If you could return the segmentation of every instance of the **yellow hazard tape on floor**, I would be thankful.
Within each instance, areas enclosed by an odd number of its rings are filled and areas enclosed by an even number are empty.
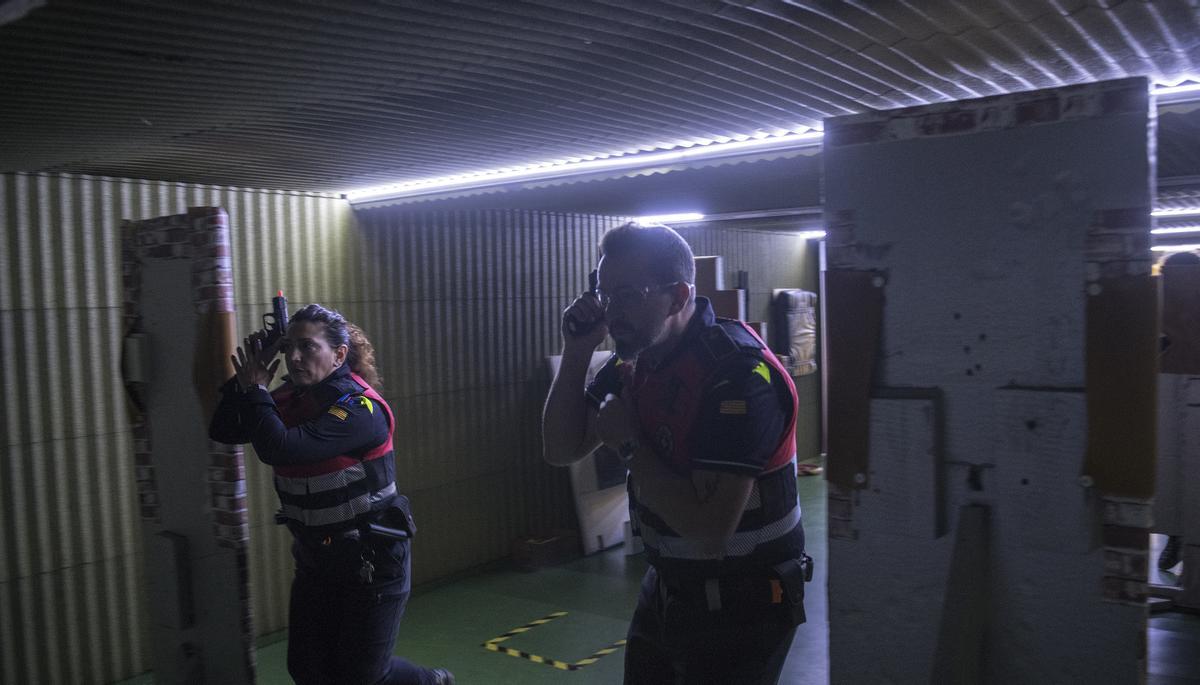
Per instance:
[[[528,660],[535,663],[545,664],[561,670],[574,671],[594,663],[604,656],[615,652],[627,642],[623,639],[596,651],[584,659],[571,663],[549,658],[502,646],[499,643],[567,615],[568,612],[556,612],[509,631],[497,637],[486,641],[482,646],[489,650]]]

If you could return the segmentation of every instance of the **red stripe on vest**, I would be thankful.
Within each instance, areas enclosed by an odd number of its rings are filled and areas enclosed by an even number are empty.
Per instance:
[[[676,472],[685,473],[691,469],[692,441],[694,428],[700,409],[702,392],[706,387],[712,374],[718,370],[723,360],[716,360],[705,353],[705,348],[697,341],[690,341],[685,348],[663,368],[641,373],[630,365],[621,365],[624,386],[630,389],[636,398],[639,424],[643,433],[654,445],[656,450]],[[750,333],[762,346],[756,354],[776,371],[787,385],[792,401],[791,415],[786,431],[763,469],[764,475],[790,464],[795,453],[795,437],[798,409],[798,402],[794,383],[782,364],[753,330],[740,321],[735,322]]]
[[[391,453],[393,449],[393,439],[395,427],[394,416],[390,408],[380,395],[357,374],[351,373],[350,376],[356,383],[364,388],[362,394],[384,409],[388,420],[388,432],[386,440],[378,446],[365,453],[361,458],[353,455],[340,455],[313,464],[273,467],[275,473],[280,476],[290,478],[319,476],[348,468],[361,462],[380,458]],[[286,385],[272,393],[283,422],[289,429],[322,415],[329,408],[315,402],[311,393],[306,393],[297,398],[295,386]]]

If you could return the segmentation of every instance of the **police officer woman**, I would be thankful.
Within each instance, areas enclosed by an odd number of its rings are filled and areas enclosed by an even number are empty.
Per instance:
[[[409,542],[404,535],[412,531],[407,499],[396,491],[393,447],[394,417],[379,392],[373,349],[363,332],[335,311],[313,303],[296,312],[278,345],[289,374],[274,392],[266,390],[279,365],[274,347],[264,346],[265,331],[250,334],[232,360],[236,374],[224,386],[209,430],[213,440],[231,444],[251,443],[260,460],[273,467],[275,487],[282,505],[275,517],[292,531],[296,567],[289,608],[288,670],[297,683],[396,683],[438,685],[455,682],[449,671],[419,667],[392,654],[410,588]]]

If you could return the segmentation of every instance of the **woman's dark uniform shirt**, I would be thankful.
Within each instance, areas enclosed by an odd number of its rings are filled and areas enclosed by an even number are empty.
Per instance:
[[[275,488],[282,505],[276,517],[300,536],[324,536],[364,525],[397,502],[392,437],[392,413],[380,395],[343,365],[318,384],[302,387],[286,383],[270,393],[255,387],[242,395],[232,383],[227,385],[210,430],[213,438],[225,442],[252,442],[260,459],[273,467]]]
[[[310,393],[316,404],[329,407],[317,418],[289,428],[285,423],[271,393],[259,387],[250,388],[245,394],[239,393],[236,377],[222,386],[223,397],[211,423],[210,436],[215,441],[232,444],[252,443],[259,460],[273,466],[296,466],[317,463],[341,455],[361,452],[381,444],[387,439],[389,428],[386,412],[352,389],[360,387],[351,378],[349,368],[344,364],[321,382],[308,388],[296,388],[297,398]]]

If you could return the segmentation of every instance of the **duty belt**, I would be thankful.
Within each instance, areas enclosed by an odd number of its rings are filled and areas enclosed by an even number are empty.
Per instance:
[[[756,605],[779,605],[789,609],[795,624],[803,623],[805,619],[803,604],[805,583],[812,581],[813,561],[807,554],[801,553],[800,558],[782,562],[761,573],[745,574],[703,578],[658,572],[659,592],[665,597],[676,596],[691,604],[703,604],[711,612],[733,607],[734,603]]]
[[[277,512],[274,517],[277,524],[286,525],[297,541],[308,547],[318,548],[331,546],[336,542],[361,540],[363,536],[362,532],[357,526],[338,531],[317,533],[306,528],[294,520],[289,518],[281,512]]]

